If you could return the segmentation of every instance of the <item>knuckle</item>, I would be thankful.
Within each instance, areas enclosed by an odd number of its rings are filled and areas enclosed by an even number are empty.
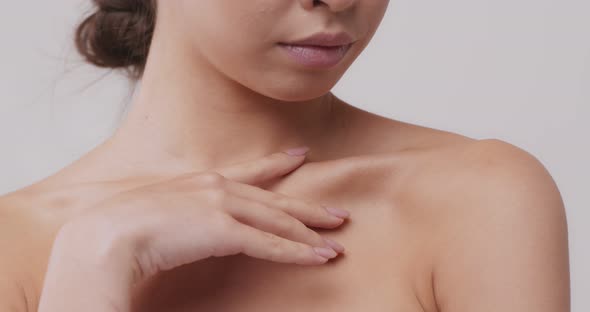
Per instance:
[[[283,243],[282,239],[278,236],[268,233],[267,232],[268,241],[269,247],[268,245],[271,260],[275,260],[280,259],[284,251],[283,247]]]
[[[300,222],[297,220],[290,218],[286,217],[282,217],[276,220],[278,229],[277,234],[281,236],[288,236],[295,233],[300,226]]]
[[[292,203],[291,199],[288,198],[288,197],[273,193],[273,195],[272,202],[278,207],[282,209],[284,209],[290,206]]]
[[[264,202],[253,202],[252,204],[255,208],[269,213],[271,217],[274,217],[278,215],[279,214],[277,210],[272,208],[270,205]]]
[[[206,186],[215,188],[222,187],[225,185],[225,177],[219,173],[213,171],[209,171],[209,172],[202,173],[197,176],[197,182],[201,184]]]

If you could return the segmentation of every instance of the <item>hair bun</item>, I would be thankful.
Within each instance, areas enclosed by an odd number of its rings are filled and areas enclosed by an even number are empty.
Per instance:
[[[130,76],[135,79],[139,78],[143,73],[155,24],[156,0],[93,0],[94,11],[81,22],[76,29],[75,38],[76,48],[86,61],[94,65],[106,68],[125,69]]]

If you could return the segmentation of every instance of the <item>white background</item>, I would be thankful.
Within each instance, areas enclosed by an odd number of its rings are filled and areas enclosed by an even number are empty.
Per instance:
[[[589,180],[590,176],[590,80],[590,0],[454,0],[438,1],[392,0],[386,16],[373,41],[335,88],[336,94],[353,105],[395,119],[460,133],[475,138],[499,138],[527,150],[544,163],[558,184],[566,205],[569,228],[572,287],[572,312],[590,311],[590,268]],[[75,25],[80,19],[90,0],[60,0],[56,1],[8,1],[0,12],[0,128],[0,194],[17,189],[54,172],[73,161],[108,136],[115,128],[127,100],[128,87],[122,77],[84,65],[74,51],[71,41]]]

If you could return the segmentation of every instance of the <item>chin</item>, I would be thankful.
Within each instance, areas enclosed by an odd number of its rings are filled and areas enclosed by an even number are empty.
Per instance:
[[[298,102],[311,100],[322,96],[331,91],[339,79],[323,77],[323,78],[316,76],[313,78],[309,76],[293,75],[288,75],[292,78],[276,78],[266,83],[262,83],[263,88],[258,88],[257,92],[274,99],[289,102]]]

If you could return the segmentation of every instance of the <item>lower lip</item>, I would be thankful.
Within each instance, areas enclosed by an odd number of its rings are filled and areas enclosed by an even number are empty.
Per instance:
[[[325,69],[330,68],[338,64],[344,57],[350,48],[351,44],[343,46],[326,47],[324,46],[298,45],[291,45],[280,43],[279,45],[293,61],[299,64],[307,67]]]

